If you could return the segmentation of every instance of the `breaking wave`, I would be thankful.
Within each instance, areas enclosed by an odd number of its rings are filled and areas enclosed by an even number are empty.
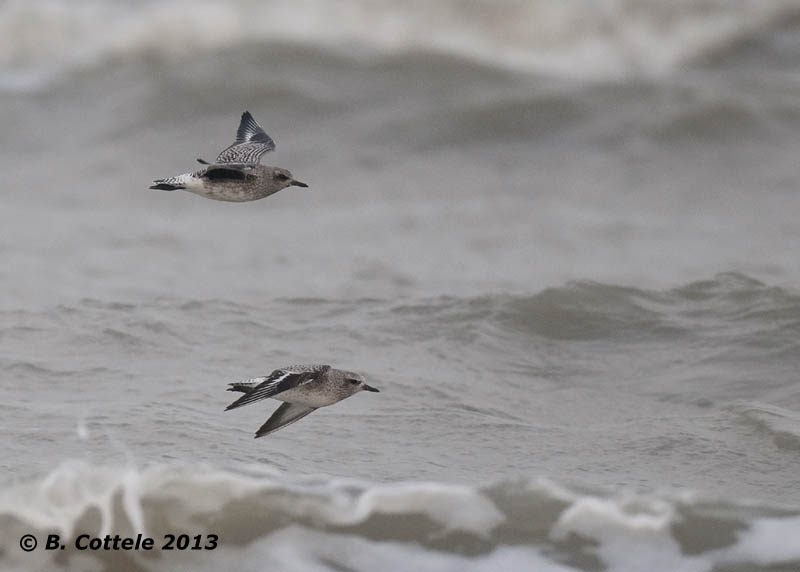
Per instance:
[[[797,508],[756,506],[698,498],[690,494],[652,494],[580,492],[543,480],[499,482],[483,487],[428,482],[374,483],[317,476],[295,477],[254,465],[228,471],[208,466],[157,465],[144,468],[112,468],[76,462],[63,464],[49,474],[25,483],[6,483],[0,493],[0,561],[5,569],[54,566],[58,560],[64,570],[95,569],[103,563],[114,570],[169,570],[178,564],[200,570],[217,570],[237,566],[287,570],[357,570],[392,569],[437,570],[590,570],[602,566],[615,570],[709,570],[746,565],[753,570],[775,566],[798,566],[800,548],[794,540],[800,535],[800,513]],[[217,534],[220,547],[211,553],[165,552],[155,559],[122,552],[79,553],[69,546],[63,551],[22,552],[17,545],[22,534],[55,534],[68,539],[80,534],[132,536],[139,533],[158,539],[166,534]]]
[[[47,0],[40,2],[9,0],[0,4],[0,77],[4,86],[22,88],[39,84],[63,70],[78,69],[131,58],[158,58],[259,43],[287,42],[325,49],[338,48],[355,54],[363,47],[387,54],[410,52],[437,52],[471,59],[493,66],[587,78],[603,78],[663,74],[688,61],[724,50],[800,16],[800,4],[793,0],[722,2],[715,0],[696,0],[665,3],[657,0],[591,2],[584,0],[501,0],[416,2],[396,2],[392,0],[351,0],[334,4],[319,0],[301,2],[241,0],[227,2],[175,0],[134,2],[91,0]]]

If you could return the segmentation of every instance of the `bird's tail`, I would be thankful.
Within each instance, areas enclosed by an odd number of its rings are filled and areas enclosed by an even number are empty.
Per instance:
[[[258,385],[258,382],[237,382],[229,384],[228,391],[240,392],[245,393],[250,393],[255,386]]]
[[[190,173],[183,174],[153,181],[155,184],[149,187],[150,189],[171,191],[176,190],[185,189],[188,183],[193,180],[196,174]]]
[[[182,189],[186,187],[174,185],[169,183],[154,181],[155,185],[150,186],[149,189],[160,190],[170,191]]]

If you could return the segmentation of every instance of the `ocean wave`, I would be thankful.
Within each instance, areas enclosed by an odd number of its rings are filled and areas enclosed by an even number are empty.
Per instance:
[[[794,0],[725,2],[698,0],[664,3],[657,0],[590,2],[586,1],[454,0],[397,3],[392,0],[349,0],[334,6],[323,0],[310,0],[305,2],[238,0],[227,2],[177,0],[132,2],[92,0],[44,0],[40,2],[9,0],[0,5],[0,78],[5,88],[25,89],[39,85],[63,70],[80,69],[108,62],[143,57],[165,57],[254,43],[289,42],[327,49],[357,45],[387,53],[416,52],[439,52],[475,60],[494,66],[577,77],[601,78],[662,74],[684,63],[710,53],[716,53],[800,14],[800,5]]]
[[[18,549],[20,535],[56,533],[67,539],[81,534],[161,537],[165,534],[217,534],[220,550],[201,555],[163,553],[164,560],[140,559],[141,570],[159,570],[190,561],[200,570],[226,568],[237,562],[244,564],[270,562],[280,569],[371,570],[393,562],[414,570],[443,570],[447,569],[490,570],[505,563],[505,569],[586,570],[602,566],[616,570],[711,570],[720,565],[796,566],[800,560],[800,546],[784,541],[800,534],[800,508],[760,506],[728,499],[700,499],[689,493],[608,493],[577,491],[543,480],[504,481],[483,487],[427,482],[375,483],[318,476],[287,475],[257,464],[227,470],[206,466],[155,465],[145,468],[100,466],[70,461],[39,478],[22,483],[4,483],[0,489],[0,565],[29,568],[33,557],[42,568],[54,564],[52,553],[25,554]],[[129,553],[79,554],[70,546],[56,557],[66,570],[84,569],[92,558],[101,558],[115,569],[128,569]]]
[[[704,328],[731,329],[754,344],[769,346],[781,351],[787,350],[786,344],[796,347],[792,341],[800,329],[800,296],[792,291],[766,285],[745,275],[737,273],[722,273],[713,278],[662,291],[583,281],[547,289],[531,296],[514,297],[504,301],[494,318],[507,327],[554,339],[578,339],[627,338],[643,340],[658,338],[663,339],[700,332]]]
[[[743,420],[749,423],[771,435],[776,446],[782,449],[792,450],[796,451],[800,450],[800,412],[795,411],[767,403],[755,402],[743,402],[733,405],[732,410],[740,415]]]
[[[331,331],[379,346],[392,343],[398,339],[423,341],[440,340],[467,347],[471,344],[498,344],[497,351],[514,338],[527,344],[532,338],[555,341],[689,341],[705,336],[740,348],[766,352],[782,358],[800,354],[800,293],[787,288],[771,286],[740,273],[722,273],[713,277],[662,290],[577,280],[529,294],[495,293],[471,297],[450,296],[402,300],[371,298],[344,300],[278,298],[262,306],[217,299],[187,301],[167,298],[132,305],[83,299],[74,306],[59,306],[38,312],[0,312],[5,324],[0,329],[0,339],[43,340],[68,346],[100,345],[114,351],[159,351],[162,346],[198,344],[195,329],[212,320],[221,339],[247,331],[255,337],[310,334]],[[81,324],[67,331],[46,326],[53,320]]]

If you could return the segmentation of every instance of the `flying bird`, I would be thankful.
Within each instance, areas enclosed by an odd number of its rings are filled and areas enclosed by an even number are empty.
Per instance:
[[[156,180],[150,189],[170,191],[183,189],[208,198],[221,201],[238,202],[252,201],[267,197],[289,186],[308,187],[308,185],[295,179],[289,170],[277,167],[263,166],[259,164],[262,155],[275,149],[275,144],[247,110],[242,114],[235,141],[218,155],[214,164],[201,159],[196,160],[206,166],[197,171]]]
[[[271,398],[284,402],[259,429],[255,434],[256,438],[267,435],[301,419],[318,408],[334,404],[363,390],[374,392],[380,391],[367,384],[364,376],[352,372],[335,369],[328,365],[296,365],[274,370],[269,376],[259,377],[240,382],[229,384],[228,391],[241,392],[245,394],[229,405],[225,411],[233,409],[267,398]]]

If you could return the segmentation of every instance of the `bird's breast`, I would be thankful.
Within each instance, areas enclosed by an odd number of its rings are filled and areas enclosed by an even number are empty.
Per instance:
[[[302,404],[311,407],[317,408],[330,405],[340,400],[337,395],[323,387],[314,386],[312,387],[298,387],[282,392],[274,397],[275,399],[286,402]]]

